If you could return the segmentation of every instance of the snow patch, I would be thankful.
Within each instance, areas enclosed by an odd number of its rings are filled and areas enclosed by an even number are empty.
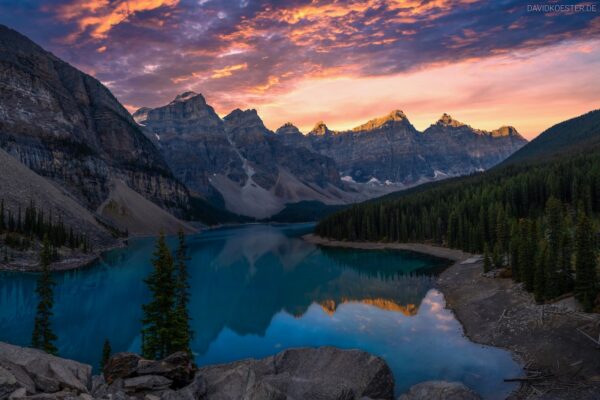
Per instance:
[[[341,177],[341,180],[345,182],[352,183],[356,183],[352,177],[350,176],[345,176]]]

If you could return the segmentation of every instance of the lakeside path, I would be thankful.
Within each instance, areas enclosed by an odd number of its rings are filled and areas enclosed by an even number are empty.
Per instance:
[[[572,297],[552,304],[538,305],[534,302],[533,297],[510,279],[485,277],[482,273],[482,262],[471,254],[457,250],[417,243],[378,243],[333,241],[310,234],[302,237],[308,242],[324,246],[376,250],[391,249],[413,251],[449,259],[456,262],[440,274],[437,282],[445,297],[448,308],[452,310],[461,323],[468,338],[477,343],[509,349],[524,366],[529,373],[520,390],[509,397],[516,399],[600,399],[600,348],[576,329],[594,322],[600,323],[600,315],[580,313]],[[599,335],[597,330],[591,334]]]

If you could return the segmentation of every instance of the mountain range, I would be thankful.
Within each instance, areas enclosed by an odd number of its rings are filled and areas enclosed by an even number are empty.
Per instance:
[[[527,141],[512,127],[506,126],[490,132],[476,129],[455,120],[446,113],[422,133],[417,130],[402,111],[396,110],[385,116],[371,120],[349,131],[332,131],[321,121],[306,135],[291,123],[285,124],[274,132],[267,129],[255,110],[235,110],[221,119],[201,94],[186,91],[167,105],[155,108],[141,108],[132,115],[158,147],[177,178],[193,191],[236,213],[257,218],[268,218],[293,203],[316,200],[324,204],[335,205],[354,203],[425,182],[484,170],[500,162],[524,145]]]
[[[0,148],[3,152],[2,164],[14,171],[24,171],[13,166],[15,161],[32,172],[20,178],[18,173],[5,176],[3,187],[19,187],[18,179],[29,179],[41,186],[53,187],[70,201],[52,201],[32,188],[0,196],[6,199],[6,209],[14,214],[31,201],[47,206],[70,227],[84,226],[90,237],[101,237],[108,243],[106,230],[136,234],[154,234],[159,230],[173,232],[178,229],[193,230],[184,220],[198,220],[211,224],[226,221],[244,221],[269,218],[281,220],[306,208],[323,212],[430,181],[486,169],[500,162],[526,143],[513,127],[506,127],[490,132],[474,129],[445,115],[423,132],[416,130],[402,111],[396,111],[347,131],[332,131],[322,122],[305,135],[289,122],[275,131],[267,129],[256,110],[235,110],[221,118],[199,93],[184,92],[162,107],[140,109],[132,116],[102,83],[65,62],[14,30],[0,24]],[[81,206],[73,213],[72,203]]]

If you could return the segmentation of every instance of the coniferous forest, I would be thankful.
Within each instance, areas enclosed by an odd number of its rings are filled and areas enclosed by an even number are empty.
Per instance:
[[[84,234],[76,233],[73,229],[66,226],[60,216],[56,217],[50,212],[46,214],[43,209],[38,208],[33,201],[23,210],[20,207],[16,213],[5,208],[4,200],[0,200],[0,237],[3,237],[4,247],[2,257],[8,258],[7,248],[23,251],[33,248],[35,241],[41,241],[46,237],[52,248],[52,261],[55,261],[58,257],[57,249],[64,246],[73,249],[79,249],[86,253],[92,249],[89,240]]]
[[[316,234],[329,238],[354,241],[427,242],[475,253],[485,253],[485,264],[491,268],[507,267],[514,281],[522,282],[527,290],[533,292],[538,302],[555,299],[573,291],[588,312],[598,307],[598,224],[600,213],[600,153],[593,152],[577,156],[564,157],[539,164],[524,163],[507,165],[485,173],[445,182],[376,201],[364,203],[328,217],[317,225]]]

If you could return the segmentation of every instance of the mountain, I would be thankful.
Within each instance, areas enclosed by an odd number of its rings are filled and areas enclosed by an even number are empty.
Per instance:
[[[600,149],[600,110],[595,110],[582,115],[557,124],[544,131],[527,145],[508,158],[502,165],[505,165],[528,162],[539,162],[562,156],[566,154],[580,153],[594,151]]]
[[[200,93],[184,92],[164,107],[141,108],[132,115],[143,128],[148,138],[154,141],[179,180],[214,204],[235,213],[262,219],[276,215],[318,215],[339,206],[380,196],[425,182],[487,169],[503,160],[526,142],[513,128],[507,127],[491,132],[476,130],[445,115],[423,133],[416,130],[402,111],[396,110],[385,116],[374,119],[349,131],[336,132],[320,121],[306,136],[290,122],[273,132],[266,128],[256,110],[235,110],[221,119]]]
[[[399,185],[408,186],[449,176],[459,176],[487,169],[502,161],[527,142],[513,127],[503,127],[491,132],[476,129],[455,120],[446,113],[422,133],[416,130],[402,111],[396,110],[385,116],[373,119],[351,130],[338,132],[330,130],[323,122],[319,122],[306,136],[299,136],[296,128],[292,124],[287,124],[277,130],[277,134],[289,145],[306,147],[334,159],[345,179],[357,182],[391,182]]]
[[[363,195],[347,192],[345,183],[341,181],[335,163],[332,159],[305,148],[288,145],[276,134],[266,128],[255,110],[234,110],[222,120],[200,94],[188,92],[178,96],[167,105],[153,109],[143,108],[134,113],[133,117],[144,129],[148,137],[156,140],[160,150],[177,177],[192,190],[232,212],[256,218],[266,218],[279,212],[289,204],[304,201],[317,201],[323,204],[341,204],[364,199]]]
[[[214,191],[209,180],[214,174],[222,174],[234,182],[241,183],[245,175],[242,162],[224,132],[224,123],[211,106],[207,104],[203,96],[192,92],[187,92],[177,96],[172,102],[164,106],[152,109],[144,107],[133,114],[133,118],[144,127],[148,137],[154,140],[175,175],[192,191],[211,197],[218,196],[218,192]]]
[[[183,215],[188,206],[189,196],[185,187],[174,177],[159,151],[143,133],[127,111],[99,81],[75,68],[43,49],[21,34],[0,24],[0,147],[40,175],[48,178],[65,189],[79,202],[90,210],[97,210],[110,195],[115,181],[119,181],[154,203],[179,215]]]

